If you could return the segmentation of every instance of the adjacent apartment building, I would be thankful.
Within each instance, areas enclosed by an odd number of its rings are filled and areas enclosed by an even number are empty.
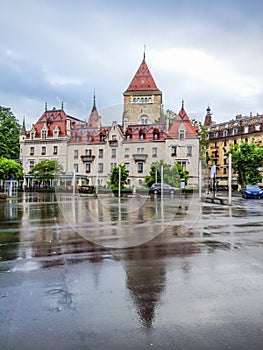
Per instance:
[[[262,144],[263,136],[263,114],[259,114],[247,116],[238,115],[233,119],[227,122],[215,124],[212,120],[211,108],[208,108],[204,123],[204,125],[208,132],[208,136],[209,144],[207,152],[211,160],[209,165],[215,164],[217,169],[217,178],[220,184],[227,185],[228,177],[228,157],[225,155],[232,145],[240,143],[243,141],[247,142],[251,142],[253,141]],[[233,173],[232,179],[235,186],[237,183],[237,174]]]
[[[110,126],[104,126],[96,106],[95,95],[90,115],[86,121],[68,115],[65,111],[62,103],[61,108],[48,109],[46,103],[44,112],[30,130],[26,130],[25,125],[23,125],[20,138],[20,152],[25,174],[25,186],[34,186],[34,177],[28,173],[36,163],[47,159],[58,160],[62,165],[65,173],[64,178],[66,182],[71,183],[73,174],[77,177],[79,185],[90,185],[108,187],[110,170],[116,165],[123,164],[129,172],[128,185],[135,188],[144,184],[144,177],[149,174],[150,168],[153,163],[161,160],[172,165],[179,162],[189,174],[189,186],[197,187],[198,181],[199,143],[197,128],[193,126],[185,110],[183,101],[178,114],[173,119],[163,113],[162,93],[158,88],[148,67],[144,56],[142,61],[128,88],[123,92],[124,103],[123,112],[120,123],[114,121]]]

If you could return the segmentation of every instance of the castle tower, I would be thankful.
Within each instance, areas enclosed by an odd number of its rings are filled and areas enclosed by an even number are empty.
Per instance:
[[[145,54],[144,52],[143,60],[139,67],[128,88],[123,94],[124,98],[124,104],[123,123],[125,126],[137,124],[153,124],[160,120],[162,107],[162,92],[158,89],[151,73],[146,63],[145,58]]]

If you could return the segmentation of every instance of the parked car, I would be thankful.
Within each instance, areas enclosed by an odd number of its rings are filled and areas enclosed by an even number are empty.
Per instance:
[[[180,188],[173,187],[168,184],[163,183],[163,194],[172,194],[179,193],[180,189]],[[160,195],[161,193],[161,183],[154,183],[151,187],[149,191],[149,194],[155,194]]]
[[[218,185],[216,188],[217,191],[228,191],[228,186],[224,185]]]
[[[246,185],[243,189],[242,187],[241,192],[243,198],[263,198],[263,191],[258,185],[254,185],[248,184],[250,185]]]

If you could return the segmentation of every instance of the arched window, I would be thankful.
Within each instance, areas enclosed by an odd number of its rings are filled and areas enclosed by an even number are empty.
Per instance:
[[[148,118],[141,118],[141,124],[148,124]]]
[[[217,131],[215,132],[214,133],[214,137],[218,137],[218,131]]]

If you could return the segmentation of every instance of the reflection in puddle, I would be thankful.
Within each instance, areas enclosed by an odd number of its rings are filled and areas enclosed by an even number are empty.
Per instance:
[[[11,272],[28,272],[32,271],[37,270],[40,268],[41,268],[41,264],[38,262],[29,260],[24,262],[19,263],[14,267],[11,270]]]

